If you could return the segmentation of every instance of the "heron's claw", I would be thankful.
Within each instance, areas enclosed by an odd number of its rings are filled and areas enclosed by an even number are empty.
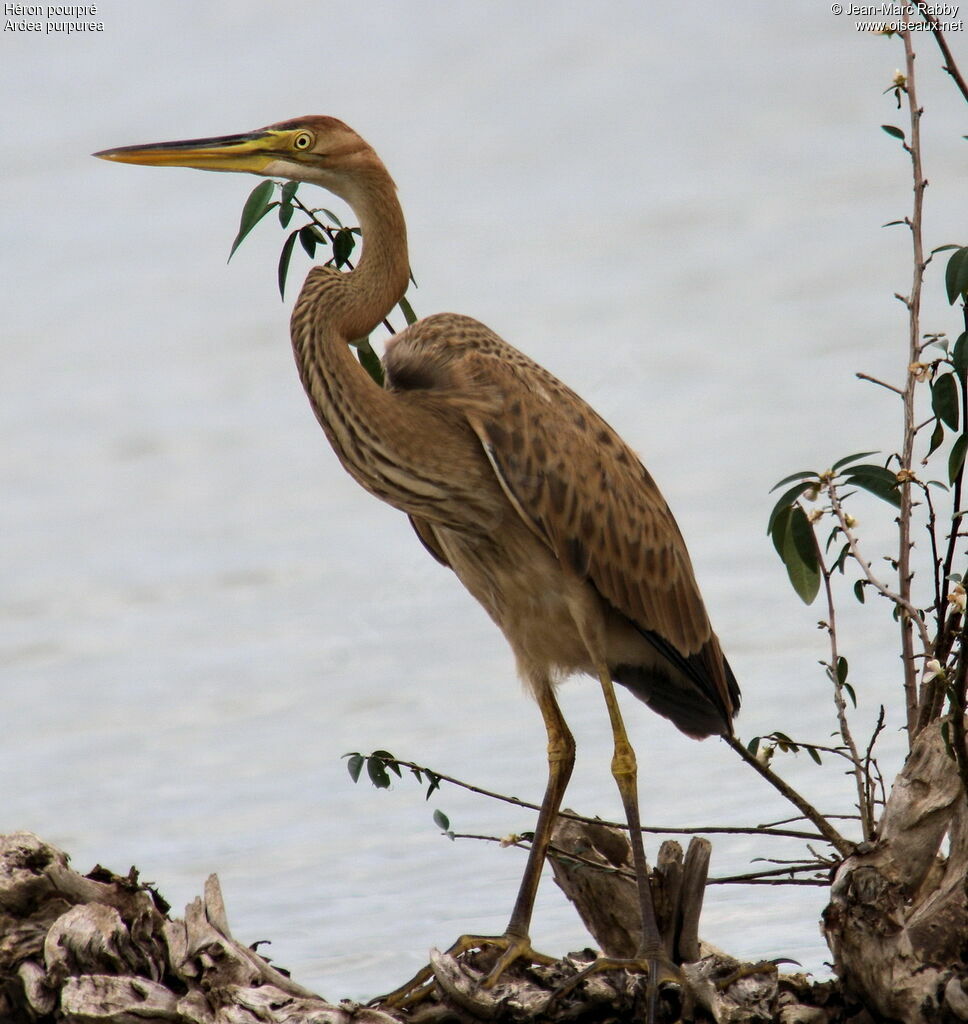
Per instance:
[[[463,1005],[470,1001],[477,1002],[472,989],[491,990],[496,986],[509,966],[516,961],[524,960],[531,964],[550,965],[556,962],[554,958],[533,950],[528,938],[506,934],[502,936],[462,935],[443,955],[436,950],[431,953],[431,962],[401,987],[386,995],[373,1000],[371,1005],[383,1005],[398,1009],[411,1007],[422,1001],[433,991],[435,982],[452,998]],[[457,958],[472,950],[494,948],[501,953],[482,981],[471,982],[459,969],[455,970]]]
[[[681,969],[671,961],[665,953],[661,952],[654,955],[646,954],[633,958],[621,958],[602,955],[593,960],[590,964],[555,990],[549,999],[546,1008],[575,989],[580,983],[593,974],[617,969],[648,976],[646,994],[647,1001],[646,1018],[647,1024],[655,1024],[659,992],[662,987],[672,984],[679,987],[684,997],[688,995],[688,982]]]

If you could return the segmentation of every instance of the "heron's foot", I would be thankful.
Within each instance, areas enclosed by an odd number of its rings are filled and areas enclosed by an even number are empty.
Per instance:
[[[488,1003],[494,998],[488,993],[494,989],[509,966],[517,961],[547,966],[556,963],[555,958],[539,953],[532,948],[527,937],[506,934],[501,936],[462,935],[444,954],[434,950],[431,954],[431,962],[405,984],[387,995],[371,1001],[375,1004],[401,1009],[412,1007],[425,999],[438,984],[452,999],[470,1009],[480,1009],[482,1001]],[[456,961],[471,950],[489,951],[496,951],[493,965],[485,966],[486,974],[472,978]]]
[[[623,958],[601,955],[586,967],[555,990],[548,1001],[548,1006],[571,992],[591,975],[603,972],[619,970],[647,976],[646,1001],[646,1024],[655,1024],[660,989],[670,985],[675,986],[680,990],[682,1000],[688,999],[689,993],[687,979],[680,968],[672,962],[664,950],[653,953],[645,952],[633,958]]]
[[[789,961],[781,958],[780,960],[763,961],[741,965],[725,977],[717,980],[714,985],[719,992],[724,992],[734,984],[745,979],[764,975],[776,977],[778,973],[778,963],[784,962],[799,963],[795,961]]]

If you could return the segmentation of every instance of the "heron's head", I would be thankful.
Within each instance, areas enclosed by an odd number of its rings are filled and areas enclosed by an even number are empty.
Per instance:
[[[155,166],[182,166],[215,171],[254,173],[263,176],[317,184],[351,201],[356,188],[375,172],[386,176],[385,169],[373,149],[354,131],[338,119],[324,116],[308,116],[277,123],[245,134],[122,147],[98,152],[92,155],[106,160]]]

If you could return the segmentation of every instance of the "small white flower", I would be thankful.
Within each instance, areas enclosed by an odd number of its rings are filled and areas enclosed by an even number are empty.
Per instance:
[[[960,584],[955,584],[949,594],[947,599],[949,603],[957,612],[964,614],[966,610],[966,604],[968,604],[968,596],[964,587]]]
[[[944,675],[944,670],[940,663],[937,659],[929,659],[926,663],[923,678],[923,682],[929,682],[935,678]]]
[[[900,69],[896,69],[892,81],[892,85],[897,88],[905,88],[907,83],[907,79],[905,74]]]

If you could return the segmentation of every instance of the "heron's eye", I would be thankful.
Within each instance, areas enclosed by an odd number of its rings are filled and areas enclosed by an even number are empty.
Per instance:
[[[313,143],[313,136],[308,131],[304,131],[297,134],[294,138],[292,144],[294,149],[301,151],[309,150]]]

